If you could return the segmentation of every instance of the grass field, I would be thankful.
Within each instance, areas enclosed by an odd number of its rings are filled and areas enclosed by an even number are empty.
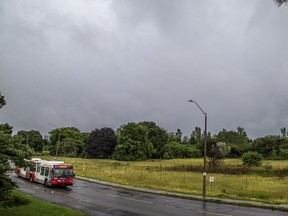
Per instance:
[[[152,189],[158,189],[173,192],[177,192],[186,194],[201,195],[203,178],[201,172],[167,171],[167,167],[192,164],[200,165],[203,163],[202,159],[186,159],[164,160],[152,160],[141,162],[121,162],[113,160],[87,159],[77,158],[57,158],[73,165],[76,175],[94,178],[97,179],[127,185],[132,185]],[[288,177],[265,177],[254,174],[238,175],[232,175],[216,173],[207,173],[207,196],[256,201],[279,204],[283,203],[288,204]],[[272,169],[288,167],[288,161],[264,161],[263,166],[268,166]],[[229,159],[225,161],[225,165],[241,165],[241,161],[237,159]],[[214,176],[214,182],[210,184],[209,179]],[[54,158],[45,158],[49,160]]]
[[[67,208],[43,201],[34,197],[17,191],[12,192],[14,193],[18,196],[31,200],[30,204],[17,207],[6,208],[0,208],[0,215],[3,216],[39,216],[37,215],[46,216],[56,215],[59,216],[88,216],[88,214],[87,214]]]

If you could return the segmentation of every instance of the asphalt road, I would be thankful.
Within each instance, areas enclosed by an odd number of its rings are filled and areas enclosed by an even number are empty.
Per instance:
[[[248,207],[207,202],[170,197],[148,193],[133,191],[115,187],[92,183],[75,179],[74,186],[63,188],[47,188],[40,184],[30,182],[24,179],[17,177],[14,173],[10,175],[11,179],[17,183],[20,191],[27,193],[39,198],[64,206],[79,210],[91,214],[89,215],[106,216],[185,216],[190,215],[197,216],[199,215],[204,216],[244,216],[287,216],[288,212],[274,211],[260,208]]]

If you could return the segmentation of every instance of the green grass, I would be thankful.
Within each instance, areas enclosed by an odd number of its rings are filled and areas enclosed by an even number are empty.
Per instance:
[[[87,214],[54,204],[38,199],[30,195],[17,191],[13,191],[14,194],[21,197],[29,199],[31,203],[27,205],[17,206],[19,207],[4,208],[0,207],[0,215],[3,216],[18,216],[16,215],[23,216],[39,216],[37,215],[46,216],[56,215],[59,216],[85,216],[89,215]]]
[[[158,189],[173,192],[177,192],[185,194],[202,195],[202,185],[203,179],[202,172],[168,171],[164,168],[175,166],[192,164],[199,165],[203,164],[203,159],[185,159],[163,160],[152,160],[140,162],[121,162],[113,160],[88,159],[76,158],[59,158],[59,160],[63,160],[68,163],[72,163],[76,172],[76,176],[82,176],[126,185],[130,185],[152,189]],[[279,204],[288,204],[288,177],[267,177],[252,172],[252,174],[238,175],[232,175],[216,173],[207,173],[207,196],[256,201]],[[264,161],[261,170],[265,166],[269,165],[273,169],[288,167],[288,161]],[[241,165],[241,160],[237,159],[229,159],[225,161],[225,165]],[[215,180],[213,184],[210,184],[209,179],[212,175]]]

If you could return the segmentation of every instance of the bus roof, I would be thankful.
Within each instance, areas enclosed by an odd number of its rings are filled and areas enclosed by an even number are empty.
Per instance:
[[[41,161],[41,165],[46,166],[59,165],[64,164],[64,161]]]
[[[38,161],[41,161],[41,158],[31,158],[31,161],[36,161],[34,162]]]

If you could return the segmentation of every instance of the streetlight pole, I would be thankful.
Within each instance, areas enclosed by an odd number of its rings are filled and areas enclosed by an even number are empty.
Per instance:
[[[60,130],[56,125],[52,123],[47,123],[53,125],[54,127],[58,129],[58,138],[56,146],[56,152],[55,159],[57,159],[58,153],[59,144],[60,140]]]
[[[207,172],[206,174],[207,168],[207,163],[206,159],[207,149],[207,113],[203,111],[203,109],[199,106],[197,102],[191,99],[189,100],[188,101],[188,102],[195,103],[204,115],[205,117],[205,122],[204,139],[204,162],[203,179],[203,198],[206,199],[206,178]]]

